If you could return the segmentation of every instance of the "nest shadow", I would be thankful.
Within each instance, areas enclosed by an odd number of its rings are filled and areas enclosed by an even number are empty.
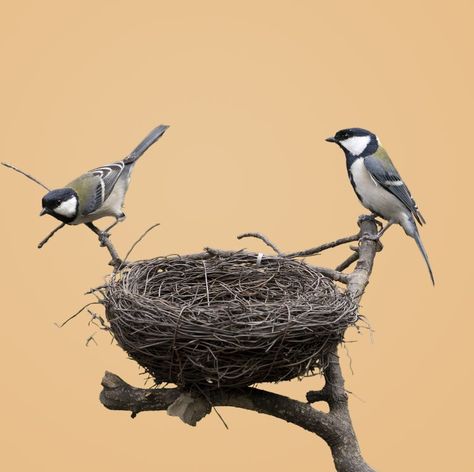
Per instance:
[[[111,330],[119,345],[153,377],[157,383],[173,383],[179,386],[202,385],[209,387],[239,387],[265,382],[276,382],[314,374],[324,368],[326,356],[333,345],[342,341],[346,329],[358,320],[357,306],[351,297],[338,288],[334,282],[304,262],[277,256],[261,256],[241,251],[236,253],[214,254],[208,252],[186,256],[172,256],[134,262],[111,276],[104,291],[106,314]]]

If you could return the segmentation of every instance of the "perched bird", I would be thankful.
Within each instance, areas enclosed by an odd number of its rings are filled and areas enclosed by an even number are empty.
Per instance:
[[[109,216],[115,217],[116,221],[104,231],[107,232],[120,221],[126,217],[122,210],[126,193],[129,185],[131,173],[136,162],[150,146],[156,142],[167,130],[168,126],[160,125],[151,131],[135,149],[123,160],[88,171],[68,184],[63,188],[52,190],[45,195],[42,200],[42,209],[40,216],[47,214],[51,215],[65,224],[76,225],[84,223],[89,224],[98,219]]]
[[[433,284],[435,283],[432,271],[426,251],[421,240],[415,220],[422,226],[425,222],[411,194],[376,135],[369,131],[359,128],[351,128],[338,131],[334,137],[330,137],[325,140],[337,144],[345,152],[347,169],[351,183],[361,203],[375,215],[384,218],[388,222],[373,239],[378,239],[392,224],[400,224],[407,235],[415,239],[416,243],[424,258]]]

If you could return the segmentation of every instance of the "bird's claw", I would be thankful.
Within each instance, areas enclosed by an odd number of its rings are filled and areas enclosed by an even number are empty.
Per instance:
[[[381,241],[380,242],[380,237],[381,235],[379,233],[375,234],[376,235],[372,234],[365,233],[360,237],[359,242],[360,243],[364,242],[365,241],[373,241],[377,243],[377,252],[378,252],[382,251],[383,247],[383,245]]]
[[[377,234],[370,234],[366,233],[362,235],[359,240],[362,242],[365,241],[378,241],[379,239],[379,235]]]

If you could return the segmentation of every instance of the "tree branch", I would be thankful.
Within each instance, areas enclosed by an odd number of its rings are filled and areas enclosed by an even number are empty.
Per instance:
[[[333,436],[335,426],[332,419],[328,415],[313,408],[307,404],[281,395],[250,387],[238,389],[211,389],[205,392],[204,398],[214,406],[229,406],[251,410],[280,418],[329,439]],[[100,400],[105,407],[112,410],[122,410],[131,411],[134,415],[144,411],[153,411],[168,410],[182,395],[187,393],[178,388],[144,389],[131,386],[118,376],[107,371],[102,380],[103,389],[100,395]],[[192,394],[198,396],[198,392]]]
[[[269,240],[266,236],[260,233],[256,232],[248,232],[250,233],[245,233],[241,234],[236,238],[240,240],[244,238],[251,237],[256,238],[261,240],[268,246],[277,254],[280,256],[281,252],[276,245]]]
[[[193,390],[181,388],[147,389],[132,387],[115,374],[107,372],[102,381],[103,390],[100,395],[101,402],[107,409],[131,411],[133,417],[140,412],[167,410],[170,415],[178,416],[185,422],[193,426],[216,406],[228,406],[246,409],[273,416],[301,427],[319,436],[327,442],[332,452],[337,472],[375,472],[365,462],[361,455],[357,439],[352,424],[348,407],[348,397],[344,387],[344,382],[337,352],[336,344],[328,356],[324,371],[325,385],[322,390],[307,393],[308,404],[280,395],[256,388]],[[368,282],[377,250],[377,242],[369,240],[359,241],[358,258],[353,255],[337,268],[344,269],[357,259],[356,267],[351,274],[344,274],[338,270],[322,268],[317,269],[334,279],[347,283],[347,291],[359,302]],[[370,217],[360,217],[359,222],[361,233],[304,251],[286,254],[285,257],[301,257],[311,255],[338,245],[357,240],[361,234],[375,235],[377,231],[375,220]],[[329,412],[325,413],[314,408],[309,403],[324,401],[329,404]],[[206,252],[211,255],[226,255],[230,252],[206,248]],[[257,237],[265,242],[269,240],[258,233],[246,234]]]
[[[369,281],[378,247],[378,241],[366,239],[360,239],[359,244],[359,257],[354,271],[350,274],[347,292],[349,293],[358,301],[360,300]],[[377,232],[377,224],[374,217],[360,216],[358,223],[361,230],[360,235],[376,236]]]
[[[359,257],[358,250],[358,249],[352,253],[349,257],[336,267],[335,271],[343,271],[347,268],[350,267],[353,263],[357,261]]]
[[[344,244],[358,240],[360,236],[360,233],[353,235],[343,238],[341,238],[331,242],[323,244],[319,246],[304,250],[295,252],[282,254],[283,256],[292,258],[312,256],[317,254],[325,250],[333,248],[338,246]]]
[[[106,247],[110,254],[112,258],[108,265],[114,266],[115,271],[124,266],[124,261],[121,260],[115,248],[109,238],[108,234],[102,231],[92,223],[86,223],[85,225],[90,229],[98,236],[101,246]]]
[[[45,189],[45,190],[50,191],[50,190],[47,186],[42,183],[37,179],[29,174],[10,164],[4,162],[0,163],[7,168],[14,170],[14,171],[23,175],[29,179],[36,183]]]
[[[53,237],[55,233],[63,228],[63,227],[67,224],[63,222],[51,231],[43,240],[38,243],[38,249],[40,249]]]
[[[349,280],[349,275],[334,269],[312,265],[313,268],[322,274],[331,279],[335,281],[347,284]],[[240,251],[233,251],[223,250],[207,247],[203,249],[209,254],[209,255],[227,257],[235,254]],[[265,255],[264,258],[287,257],[283,255]],[[253,256],[257,259],[259,255],[257,253],[249,252],[244,253],[249,256]],[[200,254],[199,257],[203,257]]]

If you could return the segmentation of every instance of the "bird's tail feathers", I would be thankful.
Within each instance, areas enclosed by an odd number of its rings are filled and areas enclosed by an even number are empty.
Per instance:
[[[419,211],[417,207],[416,208],[413,214],[416,219],[420,225],[426,224],[426,222],[420,211]]]
[[[414,238],[419,249],[422,254],[427,266],[433,286],[435,285],[435,281],[427,253],[421,240],[418,230],[416,230],[413,235],[413,239]]]
[[[162,136],[169,126],[165,125],[160,125],[151,131],[136,147],[123,161],[126,164],[131,164],[137,161],[145,152],[148,148],[152,145]]]

